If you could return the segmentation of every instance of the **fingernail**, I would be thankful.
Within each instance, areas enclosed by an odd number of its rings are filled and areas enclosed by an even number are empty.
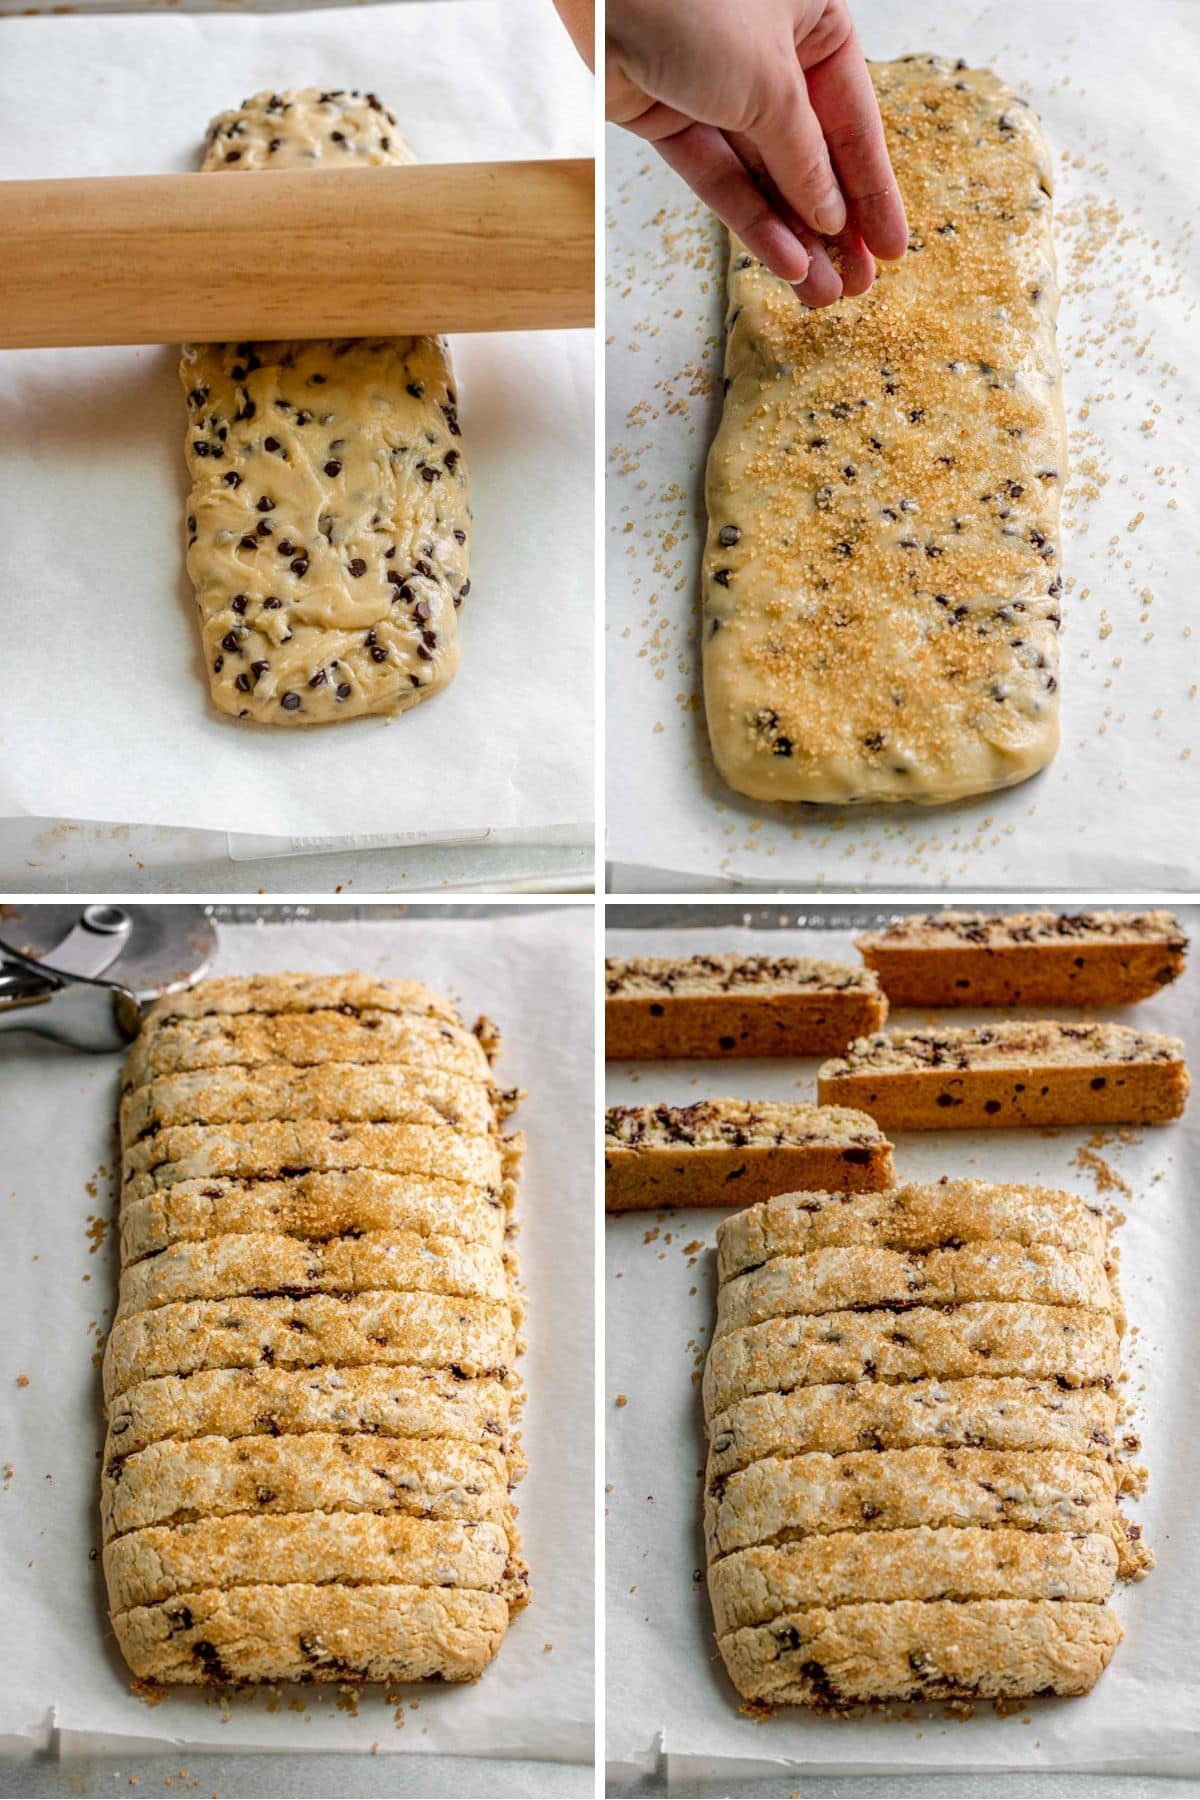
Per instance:
[[[817,229],[825,235],[835,236],[844,229],[847,218],[845,202],[839,190],[834,185],[817,205],[814,212],[814,221]]]

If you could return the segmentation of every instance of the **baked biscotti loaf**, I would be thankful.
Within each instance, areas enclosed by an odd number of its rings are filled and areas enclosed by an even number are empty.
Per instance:
[[[824,1063],[818,1074],[818,1092],[822,1104],[858,1107],[892,1130],[1165,1122],[1182,1115],[1191,1085],[1181,1040],[1113,1024],[1008,1021],[988,1026],[926,1029],[908,1033],[877,1034],[853,1044],[844,1058]]]
[[[1183,973],[1188,943],[1179,923],[1170,912],[1040,912],[995,914],[950,911],[907,917],[855,940],[867,967],[877,974],[891,1003],[897,1006],[1104,1006],[1129,1004],[1149,997]]]
[[[842,1050],[855,1037],[879,1030],[887,1017],[887,1004],[873,972],[813,958],[722,955],[606,960],[605,1057],[627,1059],[809,1056]]]
[[[475,1679],[495,1652],[510,1618],[529,1597],[512,1492],[525,1467],[516,1427],[522,1396],[515,1369],[523,1309],[517,1285],[511,1214],[523,1143],[501,1127],[520,1095],[492,1081],[499,1034],[487,1020],[468,1034],[450,1004],[415,982],[286,975],[206,983],[157,1003],[125,1066],[122,1111],[121,1296],[102,1362],[108,1429],[100,1483],[105,1565],[114,1632],[135,1676],[155,1683]]]
[[[869,1702],[1085,1693],[1103,1671],[1122,1633],[1107,1604],[1117,1579],[1139,1579],[1153,1563],[1136,1527],[1118,1512],[1119,1495],[1139,1491],[1142,1472],[1126,1465],[1118,1385],[1123,1317],[1105,1216],[1073,1195],[952,1181],[874,1195],[781,1195],[719,1225],[717,1323],[702,1379],[709,1445],[704,1514],[709,1584],[719,1649],[737,1692],[754,1703],[840,1708]]]
[[[1051,227],[1052,159],[1030,107],[995,75],[935,56],[874,64],[872,74],[910,227],[910,255],[881,269],[869,293],[820,310],[797,307],[792,289],[734,242],[730,245],[724,411],[709,457],[702,597],[705,707],[716,768],[731,788],[761,801],[938,803],[1022,782],[1048,763],[1058,744],[1059,506],[1068,456],[1054,324],[1058,298]]]
[[[459,666],[457,611],[468,592],[470,493],[447,346],[434,336],[186,345],[178,370],[187,401],[186,457],[191,481],[187,548],[213,702],[222,712],[277,726],[303,726],[407,709],[443,689]],[[315,89],[257,94],[210,123],[204,171],[304,171],[413,162],[392,114],[374,95]]]
[[[615,1107],[606,1114],[605,1155],[606,1210],[620,1211],[667,1206],[729,1206],[768,1196],[800,1182],[810,1186],[857,1190],[886,1187],[893,1177],[890,1143],[870,1120],[855,1112],[800,1103],[749,1102],[721,1098],[684,1107]]]

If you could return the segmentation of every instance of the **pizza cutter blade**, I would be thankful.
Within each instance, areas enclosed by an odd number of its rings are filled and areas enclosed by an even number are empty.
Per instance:
[[[162,994],[190,985],[206,968],[216,947],[216,929],[205,908],[197,906],[129,906],[101,903],[81,908],[77,905],[8,906],[5,910],[4,937],[0,938],[0,1030],[27,1030],[86,1051],[111,1051],[123,1048],[139,1030],[142,1006]]]

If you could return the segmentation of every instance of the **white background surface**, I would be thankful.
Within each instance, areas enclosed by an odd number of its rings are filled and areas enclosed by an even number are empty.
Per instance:
[[[700,697],[697,600],[703,529],[702,468],[718,412],[725,256],[710,218],[648,148],[615,129],[608,133],[609,276],[607,301],[609,853],[626,888],[672,890],[671,873],[786,887],[905,889],[971,885],[990,889],[1195,886],[1200,852],[1184,821],[1197,812],[1199,759],[1195,755],[1200,650],[1190,596],[1200,547],[1192,468],[1200,392],[1194,349],[1198,249],[1194,229],[1195,98],[1200,67],[1200,11],[1192,0],[1148,0],[1133,13],[1115,0],[972,0],[953,6],[920,0],[857,0],[852,9],[869,57],[936,51],[996,69],[1037,107],[1054,155],[1056,235],[1064,295],[1060,324],[1074,489],[1086,460],[1106,482],[1094,500],[1068,500],[1063,546],[1062,749],[1047,773],[1014,790],[945,809],[767,809],[728,790],[712,769]]]
[[[284,731],[231,721],[210,710],[183,556],[183,411],[174,351],[163,347],[0,354],[0,617],[11,672],[0,714],[0,813],[285,835],[535,829],[587,823],[592,813],[592,337],[585,332],[462,337],[453,346],[475,507],[472,592],[461,618],[464,662],[448,692],[398,719],[355,721],[338,730]],[[591,151],[591,81],[545,0],[415,0],[358,13],[6,19],[0,70],[0,178],[193,170],[209,117],[259,88],[322,84],[373,88],[398,112],[404,132],[424,160],[510,159]]]
[[[98,1543],[99,1376],[94,1366],[115,1291],[117,1261],[113,1233],[93,1255],[86,1229],[88,1214],[108,1215],[112,1196],[97,1170],[115,1165],[112,1132],[119,1058],[76,1055],[28,1035],[0,1037],[0,1114],[6,1230],[0,1293],[0,1464],[12,1464],[11,1482],[0,1476],[0,1747],[33,1746],[54,1725],[65,1751],[127,1753],[168,1743],[221,1750],[369,1750],[590,1761],[592,1746],[593,1483],[592,916],[590,908],[518,909],[499,919],[221,927],[217,973],[297,969],[414,975],[457,997],[468,1023],[485,1011],[501,1025],[506,1043],[499,1076],[530,1091],[513,1124],[527,1131],[529,1148],[519,1204],[521,1269],[529,1306],[523,1441],[532,1468],[517,1494],[534,1595],[481,1682],[468,1688],[413,1687],[402,1730],[377,1690],[365,1690],[355,1719],[336,1707],[336,1690],[283,1690],[286,1703],[273,1713],[260,1697],[236,1696],[226,1717],[210,1695],[181,1692],[152,1709],[129,1693],[127,1672],[106,1629],[102,1578],[90,1555]]]
[[[1134,1190],[1109,1196],[1128,1216],[1117,1236],[1131,1335],[1125,1340],[1128,1388],[1151,1476],[1147,1498],[1124,1506],[1143,1523],[1159,1565],[1146,1581],[1119,1590],[1115,1603],[1127,1635],[1098,1686],[1087,1699],[1039,1702],[1004,1720],[982,1705],[971,1720],[948,1718],[943,1707],[912,1707],[901,1718],[831,1718],[783,1708],[765,1725],[745,1717],[717,1655],[703,1579],[702,1483],[705,1454],[698,1375],[715,1307],[715,1211],[631,1214],[607,1219],[606,1317],[607,1701],[609,1767],[623,1778],[656,1766],[678,1792],[776,1773],[782,1793],[820,1773],[1136,1767],[1145,1772],[1200,1774],[1200,1652],[1195,1623],[1200,1594],[1200,1396],[1195,1379],[1200,1343],[1194,1296],[1200,1257],[1200,1216],[1195,1205],[1196,1102],[1188,1121],[1137,1133],[1098,1152]],[[900,1179],[931,1180],[947,1175],[1039,1182],[1094,1195],[1095,1179],[1072,1164],[1090,1131],[894,1134]],[[815,1099],[815,1062],[747,1062],[608,1064],[608,1103],[684,1103],[729,1092],[754,1098]],[[823,955],[858,963],[849,932],[769,930],[754,934],[734,925],[697,931],[609,929],[608,954],[681,953],[718,949]],[[1174,988],[1118,1016],[1140,1027],[1179,1033],[1195,1048],[1195,968]],[[1200,908],[1180,912],[1194,941]],[[922,1023],[929,1015],[896,1013],[897,1025]]]

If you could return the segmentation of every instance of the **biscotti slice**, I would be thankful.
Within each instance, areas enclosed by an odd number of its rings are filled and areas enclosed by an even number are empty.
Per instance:
[[[1102,1602],[1112,1593],[1117,1577],[1117,1553],[1110,1536],[1096,1532],[1038,1533],[1004,1525],[984,1527],[954,1525],[947,1528],[921,1526],[899,1531],[847,1531],[746,1548],[719,1559],[708,1574],[717,1635],[802,1609],[859,1603],[933,1600],[1012,1599]]]
[[[1030,108],[995,75],[927,55],[871,68],[910,229],[910,255],[881,269],[869,293],[820,310],[796,306],[793,290],[733,241],[730,254],[724,410],[707,466],[708,531],[702,579],[705,702],[715,765],[731,788],[762,801],[940,803],[1022,782],[1050,762],[1058,744],[1059,503],[1068,457],[1054,325],[1058,298],[1051,230],[1052,159]]]
[[[489,1134],[466,1135],[452,1128],[426,1108],[422,1122],[337,1124],[323,1121],[266,1121],[209,1128],[190,1126],[169,1128],[122,1151],[123,1195],[127,1202],[182,1181],[221,1175],[254,1179],[314,1171],[368,1168],[403,1174],[440,1177],[494,1187],[504,1179],[504,1148]]]
[[[606,1115],[605,1154],[606,1210],[617,1211],[668,1206],[742,1206],[797,1185],[860,1190],[888,1187],[893,1178],[892,1147],[873,1122],[857,1112],[798,1103],[750,1102],[727,1098],[700,1102],[684,1107],[614,1107]]]
[[[1094,1309],[997,1302],[969,1302],[947,1309],[916,1307],[901,1314],[888,1310],[777,1318],[716,1337],[710,1349],[703,1380],[706,1414],[710,1418],[750,1395],[829,1383],[856,1383],[869,1378],[892,1381],[1014,1375],[1058,1379],[1069,1387],[1116,1383],[1120,1373],[1120,1336],[1115,1315]]]
[[[380,1513],[398,1510],[418,1517],[491,1520],[504,1525],[511,1515],[508,1465],[501,1451],[448,1439],[394,1440],[313,1432],[301,1436],[255,1437],[232,1442],[221,1437],[155,1443],[125,1459],[114,1476],[105,1472],[102,1481],[102,1516],[106,1539],[153,1524],[172,1524],[255,1511],[261,1514],[343,1510]]]
[[[182,991],[168,992],[146,1010],[142,1025],[142,1042],[161,1028],[186,1020],[198,1020],[216,1016],[233,1019],[248,1015],[301,1014],[334,1010],[349,1018],[380,1011],[441,1019],[454,1026],[461,1023],[451,1003],[420,982],[398,978],[377,979],[357,973],[320,975],[289,971],[268,975],[207,978]]]
[[[244,1682],[396,1682],[434,1679],[451,1682],[476,1680],[496,1653],[509,1623],[510,1609],[504,1595],[461,1589],[436,1589],[395,1585],[318,1586],[300,1584],[191,1591],[160,1605],[113,1611],[112,1624],[120,1649],[136,1678],[167,1684],[190,1683],[229,1685]]]
[[[929,1129],[1165,1122],[1183,1114],[1191,1084],[1181,1040],[1113,1024],[1006,1021],[995,1025],[882,1034],[855,1042],[845,1057],[823,1064],[818,1074],[818,1092],[822,1104],[856,1106],[890,1129]]]
[[[874,1603],[804,1610],[722,1636],[719,1647],[734,1685],[744,1698],[764,1705],[801,1704],[828,1710],[882,1701],[1024,1699],[1046,1695],[1077,1695],[1089,1692],[1107,1666],[1123,1632],[1110,1608],[1102,1604],[1036,1600],[980,1600]]]
[[[503,1527],[491,1521],[468,1521],[357,1512],[322,1511],[280,1515],[251,1513],[206,1518],[175,1526],[152,1526],[125,1534],[106,1545],[102,1559],[114,1610],[156,1604],[196,1588],[221,1589],[254,1584],[402,1583],[406,1585],[503,1591],[509,1566],[509,1543]]]
[[[855,1037],[879,1030],[887,1016],[887,1003],[872,972],[837,963],[810,958],[721,955],[606,960],[605,1053],[608,1059],[800,1057],[841,1051]]]
[[[1055,1379],[1004,1376],[890,1382],[867,1379],[851,1384],[814,1385],[757,1394],[735,1402],[710,1420],[708,1478],[715,1481],[767,1457],[791,1457],[818,1450],[835,1455],[867,1448],[886,1450],[928,1446],[950,1449],[969,1446],[999,1450],[1060,1450],[1113,1462],[1118,1439],[1118,1402],[1115,1392],[1104,1387],[1064,1388]]]
[[[476,1035],[435,1015],[374,1009],[349,1013],[328,1009],[309,1012],[214,1014],[172,1021],[138,1037],[126,1060],[122,1083],[127,1090],[164,1076],[192,1070],[229,1067],[254,1068],[276,1062],[304,1068],[329,1064],[398,1064],[428,1072],[435,1069],[488,1083],[491,1065]]]
[[[450,1238],[431,1238],[412,1233],[372,1233],[314,1243],[266,1232],[219,1237],[200,1244],[179,1244],[126,1269],[121,1276],[117,1317],[122,1318],[173,1302],[196,1299],[218,1299],[265,1293],[281,1296],[395,1291],[420,1292],[503,1300],[509,1295],[509,1275],[501,1252]]]
[[[706,1499],[706,1537],[711,1558],[786,1535],[800,1537],[853,1529],[867,1535],[922,1526],[1006,1526],[1031,1532],[1112,1532],[1115,1515],[1115,1477],[1112,1468],[1097,1459],[1060,1452],[999,1452],[972,1448],[949,1450],[922,1447],[907,1450],[851,1452],[837,1458],[816,1452],[797,1458],[765,1459],[710,1486]]]
[[[782,1257],[722,1283],[718,1298],[717,1335],[792,1313],[815,1315],[842,1310],[890,1308],[900,1313],[913,1306],[946,1307],[966,1301],[1032,1302],[1045,1305],[1083,1306],[1114,1312],[1118,1310],[1107,1269],[1092,1253],[1045,1245],[1024,1246],[999,1240],[911,1253],[860,1246],[821,1249],[792,1257]]]
[[[188,403],[188,571],[193,581],[213,701],[221,711],[267,724],[297,726],[407,709],[443,689],[459,666],[457,610],[467,594],[470,493],[448,352],[438,337],[188,345],[178,370]],[[293,171],[413,162],[393,115],[371,95],[315,89],[256,95],[210,123],[205,171]]]
[[[251,1073],[236,1069],[189,1071],[163,1076],[128,1092],[121,1104],[121,1132],[127,1145],[175,1127],[301,1120],[336,1121],[340,1123],[443,1123],[468,1134],[487,1134],[497,1128],[499,1109],[488,1085],[433,1069],[427,1072],[391,1065],[383,1067],[334,1064],[301,1070],[278,1064],[257,1068]]]
[[[226,1369],[202,1369],[185,1376],[161,1376],[137,1382],[110,1403],[105,1467],[160,1439],[180,1440],[216,1436],[232,1440],[250,1436],[319,1432],[375,1434],[380,1437],[445,1437],[489,1446],[517,1459],[510,1429],[517,1397],[496,1377],[468,1377],[442,1368],[351,1366],[299,1369],[264,1366]]]
[[[239,1232],[269,1231],[314,1242],[375,1231],[403,1231],[435,1236],[450,1236],[498,1248],[508,1232],[513,1183],[488,1188],[441,1178],[358,1169],[273,1179],[203,1178],[180,1182],[125,1203],[120,1219],[122,1261],[126,1266],[181,1242],[195,1242]]]
[[[1022,1245],[1043,1244],[1089,1251],[1107,1262],[1109,1227],[1099,1204],[1070,1193],[1040,1187],[945,1179],[933,1184],[905,1184],[876,1195],[801,1193],[780,1195],[721,1221],[717,1228],[718,1270],[722,1282],[780,1256],[792,1256],[831,1246],[852,1245],[880,1246],[903,1251],[921,1251],[949,1244],[1008,1239]]]
[[[1129,1004],[1149,997],[1183,973],[1188,941],[1176,918],[1166,911],[1058,913],[1044,910],[1026,913],[994,914],[950,911],[909,916],[855,940],[866,965],[877,974],[892,1005],[913,1007],[1104,1006]]]
[[[135,1383],[165,1375],[184,1375],[200,1369],[388,1365],[459,1369],[466,1377],[489,1376],[504,1379],[511,1371],[516,1352],[513,1303],[414,1293],[376,1293],[346,1296],[318,1295],[294,1299],[243,1297],[235,1301],[193,1301],[173,1303],[116,1322],[106,1344],[103,1364],[105,1401],[110,1403]]]

